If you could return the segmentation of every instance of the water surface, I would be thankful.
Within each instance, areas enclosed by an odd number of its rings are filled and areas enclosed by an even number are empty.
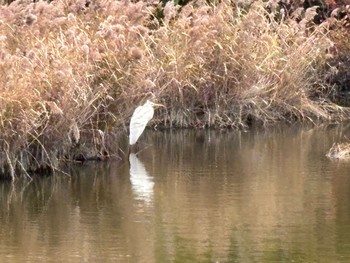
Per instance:
[[[222,131],[147,131],[140,140],[142,151],[123,163],[116,162],[90,163],[72,167],[71,177],[60,175],[38,178],[32,181],[0,182],[0,262],[224,262],[350,262],[350,162],[331,161],[324,156],[333,143],[350,137],[347,127],[336,126],[316,129],[282,128],[265,131],[244,132]]]

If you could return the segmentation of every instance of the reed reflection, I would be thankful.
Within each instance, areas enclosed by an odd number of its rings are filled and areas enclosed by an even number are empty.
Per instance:
[[[349,175],[350,163],[331,162],[324,155],[335,140],[349,136],[340,128],[328,129],[292,130],[285,129],[266,132],[246,132],[192,131],[147,132],[144,138],[151,146],[137,155],[130,155],[130,165],[110,162],[88,163],[75,167],[71,177],[57,176],[36,178],[32,181],[18,181],[13,184],[4,182],[0,183],[0,261],[1,262],[36,262],[61,260],[67,262],[263,262],[350,262],[350,179]]]

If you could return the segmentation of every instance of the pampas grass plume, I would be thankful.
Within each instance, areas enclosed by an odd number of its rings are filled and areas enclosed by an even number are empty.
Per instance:
[[[130,58],[135,60],[139,60],[141,59],[143,55],[143,51],[140,48],[134,47],[130,49],[129,54]]]
[[[76,17],[73,13],[69,13],[67,17],[68,21],[72,23],[76,23]]]
[[[85,44],[81,46],[81,48],[85,54],[85,55],[89,55],[90,51],[90,49],[88,45]]]
[[[57,106],[59,105],[55,104],[57,103],[53,101],[48,101],[46,102],[48,106],[49,105],[51,112],[54,115],[63,115],[63,112],[61,108]]]

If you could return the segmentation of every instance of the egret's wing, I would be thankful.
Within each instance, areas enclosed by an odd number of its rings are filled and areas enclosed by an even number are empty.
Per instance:
[[[130,179],[132,186],[132,188],[134,192],[138,198],[148,202],[153,200],[153,193],[154,183],[153,178],[149,175],[144,166],[142,162],[137,158],[135,154],[130,154],[129,156],[130,168]]]
[[[147,124],[152,118],[154,114],[154,110],[152,106],[150,105],[143,105],[145,106],[141,106],[137,107],[133,114],[131,118],[130,126],[129,143],[131,145],[135,144],[140,136],[143,132]]]

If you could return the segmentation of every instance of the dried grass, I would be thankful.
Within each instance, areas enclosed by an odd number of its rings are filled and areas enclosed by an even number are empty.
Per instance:
[[[61,160],[82,159],[99,156],[110,156],[116,153],[118,147],[115,142],[118,132],[122,132],[135,106],[146,97],[152,96],[168,107],[164,110],[160,109],[153,123],[170,127],[223,127],[246,128],[252,121],[267,125],[283,120],[296,121],[341,120],[349,115],[349,111],[333,104],[319,94],[324,86],[320,77],[332,44],[328,37],[328,24],[310,27],[313,16],[312,9],[298,16],[298,21],[291,16],[275,21],[276,13],[266,11],[266,2],[254,1],[248,9],[230,1],[222,1],[214,6],[198,0],[185,6],[180,10],[170,2],[164,7],[164,19],[160,20],[153,15],[162,7],[142,1],[135,3],[127,1],[88,1],[55,0],[50,3],[42,1],[34,3],[28,0],[14,2],[7,6],[0,6],[0,145],[4,151],[0,158],[1,173],[15,176],[26,171],[34,171],[42,167],[57,169]]]
[[[348,143],[334,143],[329,151],[326,156],[332,159],[345,160],[349,160],[350,158],[350,143],[346,142]]]

